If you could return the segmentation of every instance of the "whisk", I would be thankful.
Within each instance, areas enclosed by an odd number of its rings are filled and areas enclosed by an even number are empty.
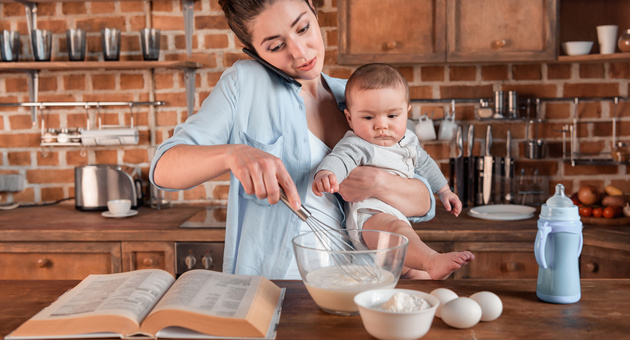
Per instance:
[[[326,250],[331,251],[331,256],[336,265],[343,273],[357,281],[371,281],[378,280],[381,276],[381,272],[377,265],[378,262],[374,253],[360,240],[352,237],[343,231],[327,225],[316,218],[302,205],[296,210],[291,206],[285,193],[282,189],[280,192],[280,200],[296,214],[301,220],[305,222],[314,233],[316,237]]]

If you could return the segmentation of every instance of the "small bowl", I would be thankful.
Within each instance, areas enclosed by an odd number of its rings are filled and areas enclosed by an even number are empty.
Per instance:
[[[420,291],[403,289],[376,289],[363,292],[355,296],[354,300],[359,309],[360,315],[364,326],[369,334],[379,339],[417,339],[425,335],[429,330],[432,324],[439,301],[435,296]],[[426,300],[431,306],[430,308],[412,312],[394,312],[386,311],[377,307],[388,300],[397,292],[402,292],[419,297]]]
[[[589,54],[591,50],[593,43],[592,41],[569,41],[571,42],[566,42],[562,44],[562,46],[566,54],[570,56],[585,55]]]
[[[369,240],[370,244],[376,244],[375,249],[363,250],[330,250],[329,240],[339,240],[340,232],[309,232],[301,234],[293,238],[293,246],[297,264],[304,284],[313,299],[320,309],[331,314],[342,315],[356,315],[360,313],[353,299],[357,294],[367,290],[385,288],[395,288],[401,273],[408,244],[408,240],[405,236],[389,232],[372,230],[355,230],[351,235],[356,240]],[[377,274],[374,278],[369,274]]]

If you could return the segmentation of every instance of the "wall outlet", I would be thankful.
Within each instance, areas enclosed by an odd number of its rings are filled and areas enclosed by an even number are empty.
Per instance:
[[[4,175],[0,175],[0,192],[16,192],[24,190],[25,180],[24,175],[16,174],[6,174]]]

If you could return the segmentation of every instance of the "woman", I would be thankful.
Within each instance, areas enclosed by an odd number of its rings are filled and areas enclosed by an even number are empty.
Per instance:
[[[323,75],[324,45],[312,0],[219,0],[231,28],[244,45],[270,64],[298,81],[287,81],[257,61],[247,60],[238,62],[225,72],[198,112],[176,128],[173,136],[158,147],[150,172],[151,181],[160,188],[188,189],[230,171],[231,175],[229,192],[224,261],[224,271],[237,274],[260,275],[270,278],[299,278],[290,240],[306,227],[295,214],[278,202],[281,187],[295,209],[302,203],[320,220],[333,227],[341,227],[343,223],[342,203],[330,194],[318,199],[310,189],[314,169],[349,128],[343,114],[345,81]],[[395,206],[407,216],[422,216],[415,221],[433,218],[435,202],[424,179],[404,179],[377,169],[363,167],[355,170],[341,185],[339,193],[346,201],[356,201],[375,196]]]

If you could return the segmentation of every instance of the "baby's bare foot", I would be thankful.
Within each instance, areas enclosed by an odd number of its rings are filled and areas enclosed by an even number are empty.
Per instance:
[[[430,256],[426,270],[433,280],[443,280],[449,277],[453,272],[474,259],[474,255],[469,251],[463,251],[461,252],[437,253]]]

